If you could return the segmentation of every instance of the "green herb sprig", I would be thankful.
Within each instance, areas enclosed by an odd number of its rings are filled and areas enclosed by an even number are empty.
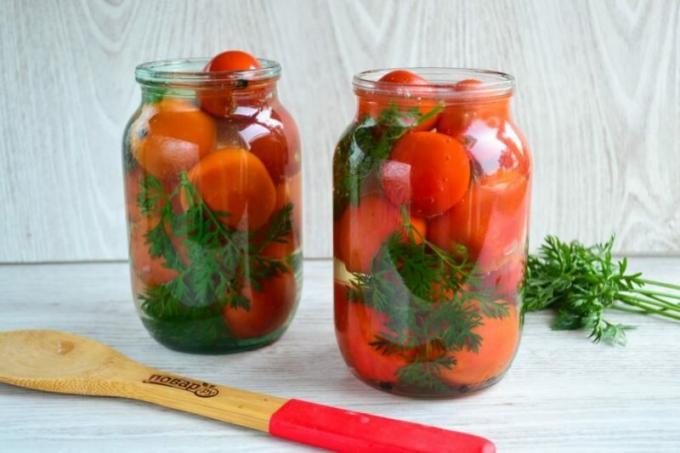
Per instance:
[[[394,143],[412,128],[425,122],[439,114],[443,108],[440,103],[424,114],[416,107],[406,110],[401,110],[395,103],[381,111],[377,119],[367,115],[347,130],[339,142],[334,156],[333,193],[335,212],[340,213],[347,203],[357,205],[365,184],[371,175],[375,174],[381,165],[390,155]]]
[[[552,236],[547,236],[536,255],[529,255],[523,290],[523,313],[547,309],[557,312],[552,327],[557,330],[589,329],[592,341],[613,344],[625,344],[627,332],[632,326],[615,323],[605,318],[605,310],[612,309],[646,315],[655,315],[680,321],[680,286],[646,279],[639,273],[629,273],[627,259],[615,260],[612,255],[613,235],[607,242],[587,247],[578,241],[566,242]]]
[[[251,302],[240,291],[246,281],[256,289],[261,288],[262,282],[290,270],[296,272],[300,261],[293,256],[280,260],[262,255],[263,250],[271,244],[285,242],[292,232],[291,216],[293,205],[289,203],[273,214],[272,220],[266,229],[250,233],[228,227],[221,221],[230,214],[211,210],[205,203],[186,175],[182,172],[176,189],[170,193],[165,192],[162,183],[153,176],[147,176],[141,180],[137,204],[143,215],[158,215],[160,221],[145,234],[145,241],[151,257],[162,259],[165,267],[177,271],[178,275],[169,282],[148,287],[140,297],[142,310],[150,319],[145,321],[157,335],[180,342],[189,340],[199,345],[206,345],[222,340],[230,340],[227,328],[222,319],[222,310],[227,305],[248,310]],[[184,262],[170,235],[181,240],[186,253],[187,263]],[[181,196],[186,207],[180,214],[173,211],[173,201]]]
[[[440,376],[442,371],[455,366],[455,361],[448,353],[463,350],[478,351],[484,339],[474,330],[483,324],[482,314],[496,318],[504,318],[510,314],[508,302],[491,297],[483,290],[476,290],[483,286],[474,271],[473,263],[469,261],[464,247],[456,247],[451,253],[428,241],[411,223],[407,212],[403,208],[403,232],[395,232],[384,242],[372,263],[371,271],[367,274],[354,272],[348,298],[355,303],[364,303],[387,316],[385,330],[379,333],[370,344],[384,355],[408,355],[410,362],[398,371],[399,385],[414,387],[427,392],[436,393],[450,389]]]

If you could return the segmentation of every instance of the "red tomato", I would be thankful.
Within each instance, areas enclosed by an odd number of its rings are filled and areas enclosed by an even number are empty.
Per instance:
[[[205,202],[212,210],[228,213],[228,217],[222,218],[223,223],[235,228],[245,228],[255,230],[266,224],[274,210],[276,202],[276,189],[263,163],[253,154],[239,148],[223,148],[212,153],[194,166],[188,174],[189,179]],[[185,193],[182,191],[182,204],[186,207]]]
[[[227,306],[223,309],[223,316],[228,329],[234,337],[243,339],[263,336],[273,332],[284,325],[294,307],[296,300],[296,283],[294,275],[290,272],[286,272],[262,283],[262,288],[258,290],[249,286],[244,287],[242,294],[250,300],[249,310]]]
[[[528,177],[516,172],[500,172],[493,175],[481,177],[478,181],[473,181],[470,189],[462,201],[442,215],[434,218],[428,223],[428,239],[442,248],[450,248],[455,244],[461,244],[466,246],[472,258],[477,260],[477,265],[486,273],[501,266],[512,254],[525,247],[529,198]]]
[[[466,131],[474,121],[479,120],[492,123],[496,126],[501,122],[507,119],[508,113],[509,96],[499,99],[491,99],[480,96],[476,97],[470,97],[466,96],[460,102],[447,105],[439,117],[437,125],[437,130],[445,134],[455,137],[465,133]],[[467,79],[457,82],[453,90],[461,92],[471,92],[482,88],[483,82],[475,79]]]
[[[445,107],[443,111],[439,116],[437,124],[437,131],[453,137],[464,135],[470,135],[465,133],[475,121],[483,121],[495,127],[497,127],[508,118],[508,100],[502,101],[488,101],[477,104],[463,103],[465,104],[453,104]]]
[[[218,54],[209,62],[204,71],[212,72],[229,71],[239,71],[257,69],[261,67],[260,62],[255,57],[248,53],[238,50],[229,50]]]
[[[300,172],[297,175],[282,182],[276,188],[276,203],[274,213],[278,212],[282,208],[289,203],[293,204],[292,216],[291,218],[293,231],[285,238],[285,242],[273,242],[268,245],[262,250],[261,254],[267,257],[282,260],[288,257],[301,246],[302,221],[301,214],[301,189],[300,185],[301,181]],[[271,221],[261,229],[265,232]]]
[[[301,164],[299,149],[289,148],[288,143],[298,135],[295,130],[287,134],[282,123],[266,115],[258,115],[258,121],[247,120],[237,122],[240,136],[247,145],[250,151],[258,157],[264,164],[274,182],[279,183],[286,177],[299,172]],[[300,146],[293,142],[293,146]]]
[[[409,110],[415,107],[424,115],[436,107],[436,101],[432,99],[421,99],[416,97],[406,100],[400,98],[400,94],[408,93],[409,86],[417,86],[421,87],[429,85],[428,81],[413,72],[405,70],[395,70],[386,74],[378,80],[378,83],[383,82],[394,84],[392,88],[394,92],[394,96],[387,96],[383,95],[377,96],[362,95],[359,100],[359,110],[358,114],[359,118],[370,116],[374,118],[378,118],[383,110],[389,108],[391,104],[395,104],[404,110]],[[412,130],[417,131],[431,130],[436,125],[438,116],[436,115],[419,125],[413,127]],[[422,88],[418,91],[423,92]]]
[[[499,376],[507,370],[516,352],[520,337],[520,324],[516,308],[511,304],[509,316],[498,319],[482,316],[482,325],[472,330],[482,337],[482,344],[477,352],[464,349],[450,354],[455,361],[455,365],[448,369],[443,369],[441,375],[442,379],[452,385],[463,385],[474,386]]]
[[[214,149],[216,142],[216,126],[211,117],[202,112],[187,101],[172,99],[165,99],[156,105],[155,112],[149,119],[144,138],[136,141],[132,149],[133,156],[144,170],[157,178],[166,180],[176,178],[180,172],[188,170],[202,158]]]
[[[476,79],[465,79],[458,82],[454,85],[454,91],[473,91],[479,88],[483,83]]]
[[[279,103],[275,102],[272,108],[271,119],[279,123],[286,140],[286,146],[289,157],[285,174],[290,175],[297,173],[300,169],[301,165],[301,146],[298,128],[296,123],[290,113]]]
[[[248,145],[250,151],[260,159],[267,169],[273,181],[276,183],[280,181],[284,178],[287,165],[290,158],[286,144],[285,137],[281,131],[276,129],[271,129],[259,123],[250,123],[240,130],[241,136]]]
[[[465,136],[457,136],[458,140],[466,144],[466,149],[474,161],[474,167],[478,169],[478,173],[487,175],[502,171],[516,171],[523,174],[530,174],[531,164],[524,138],[510,121],[505,121],[498,125],[493,125],[483,121],[474,121],[465,132]]]
[[[389,160],[384,165],[381,172],[382,185],[387,198],[397,206],[410,205],[413,212],[419,216],[429,217],[441,214],[460,201],[467,191],[470,183],[470,162],[463,145],[452,138],[435,132],[410,132],[400,139],[394,147]]]
[[[243,71],[257,69],[262,66],[257,59],[251,55],[245,52],[236,50],[229,50],[221,53],[214,57],[206,66],[205,71],[210,72]],[[216,116],[228,116],[234,106],[231,90],[227,88],[211,90],[203,90],[199,95],[200,104],[202,109]]]
[[[386,82],[402,84],[407,85],[428,85],[428,81],[413,72],[406,70],[394,70],[382,76],[379,80],[381,82]]]
[[[154,258],[150,256],[149,250],[149,246],[146,242],[146,233],[157,225],[159,220],[157,216],[153,217],[143,217],[138,221],[130,225],[130,230],[129,249],[130,259],[134,272],[144,284],[152,286],[166,283],[174,279],[178,275],[177,271],[165,267],[163,258]],[[180,244],[179,240],[174,239],[173,242],[177,249]]]
[[[383,243],[392,233],[399,231],[405,234],[402,227],[403,223],[400,210],[383,198],[373,195],[369,195],[361,198],[358,206],[348,206],[338,220],[334,231],[335,235],[334,246],[335,256],[342,261],[350,272],[368,272],[371,267],[372,261]],[[410,222],[419,233],[416,239],[425,235],[425,223],[421,220],[411,216]]]
[[[347,287],[341,283],[335,282],[334,287],[334,304],[336,336],[340,350],[346,362],[362,378],[375,383],[396,383],[398,369],[407,364],[406,359],[399,355],[385,355],[371,345],[378,335],[390,332],[385,326],[387,319],[384,314],[376,311],[361,302],[351,302],[347,300]]]

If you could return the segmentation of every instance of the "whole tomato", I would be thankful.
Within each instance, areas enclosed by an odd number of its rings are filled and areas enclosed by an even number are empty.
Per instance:
[[[509,312],[508,316],[497,318],[482,316],[482,325],[472,330],[482,338],[481,345],[477,351],[464,349],[449,354],[456,364],[450,368],[441,370],[441,376],[444,381],[455,386],[467,385],[474,386],[502,375],[509,366],[518,347],[520,335],[520,324],[516,307],[508,304]]]
[[[387,162],[383,166],[381,172],[381,181],[386,197],[397,206],[405,205],[410,206],[414,214],[423,217],[430,217],[441,214],[459,202],[468,190],[470,179],[470,160],[465,149],[461,143],[446,135],[434,132],[409,132],[396,143]]]
[[[403,219],[399,208],[380,196],[369,195],[361,198],[357,206],[348,206],[337,221],[334,230],[334,244],[335,256],[343,262],[348,270],[352,272],[369,272],[372,262],[384,241],[392,234],[396,232],[405,236],[403,225]],[[425,235],[425,221],[411,216],[410,221],[417,233],[415,239],[420,242]]]
[[[372,344],[381,333],[389,332],[385,325],[387,318],[383,313],[378,312],[361,302],[349,302],[347,296],[348,287],[336,281],[334,285],[335,300],[334,305],[336,334],[340,350],[347,363],[364,379],[378,383],[396,383],[398,369],[407,364],[407,359],[397,354],[385,355]]]
[[[468,192],[461,202],[440,216],[433,218],[428,223],[428,239],[439,247],[451,249],[458,244],[466,246],[471,258],[477,260],[477,264],[484,273],[498,268],[511,256],[520,249],[523,253],[526,238],[527,220],[527,212],[529,205],[529,185],[527,176],[516,172],[500,172],[490,176],[484,176],[473,182]]]
[[[216,55],[207,65],[204,70],[207,72],[223,72],[246,71],[261,68],[260,62],[253,56],[249,53],[237,50],[229,50]],[[201,108],[212,115],[219,117],[223,117],[228,116],[234,107],[234,101],[232,97],[232,90],[225,88],[214,89],[204,89],[199,93],[199,97]]]
[[[260,337],[273,332],[285,324],[296,302],[296,283],[294,275],[290,272],[285,272],[261,283],[261,288],[256,288],[251,285],[246,285],[240,293],[249,300],[249,308],[226,306],[223,311],[223,317],[229,331],[234,337],[242,339]]]

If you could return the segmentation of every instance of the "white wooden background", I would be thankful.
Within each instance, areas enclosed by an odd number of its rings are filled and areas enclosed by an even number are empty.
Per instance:
[[[394,1],[338,0],[252,1],[0,0],[0,262],[21,262],[124,259],[126,255],[120,149],[122,127],[140,100],[132,69],[141,61],[180,56],[207,56],[227,48],[241,48],[283,63],[282,98],[299,122],[304,148],[306,256],[328,257],[331,246],[330,162],[333,145],[352,115],[353,101],[350,84],[352,74],[365,68],[414,65],[486,67],[511,72],[519,81],[514,111],[532,146],[536,163],[532,232],[535,242],[547,232],[591,241],[619,233],[619,251],[642,254],[680,254],[680,2],[676,0],[644,1],[480,0],[460,1]]]

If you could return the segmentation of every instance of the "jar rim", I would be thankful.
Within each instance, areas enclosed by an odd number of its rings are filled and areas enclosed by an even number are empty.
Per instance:
[[[281,73],[281,65],[273,60],[257,58],[261,65],[261,68],[237,71],[205,71],[204,69],[211,58],[183,58],[149,61],[135,67],[135,78],[140,84],[153,86],[160,85],[168,85],[188,87],[199,87],[219,85],[240,85],[244,82],[268,82],[277,80]]]
[[[515,80],[512,75],[499,71],[483,69],[447,67],[406,67],[404,68],[395,68],[373,69],[357,73],[353,78],[353,85],[355,93],[359,95],[373,95],[409,98],[432,98],[444,100],[455,100],[473,98],[481,98],[506,97],[512,95],[515,85]],[[412,72],[428,81],[427,85],[396,82],[380,81],[379,79],[388,73],[397,70],[403,70]],[[481,82],[464,90],[456,89],[456,84],[461,81],[475,79]]]

